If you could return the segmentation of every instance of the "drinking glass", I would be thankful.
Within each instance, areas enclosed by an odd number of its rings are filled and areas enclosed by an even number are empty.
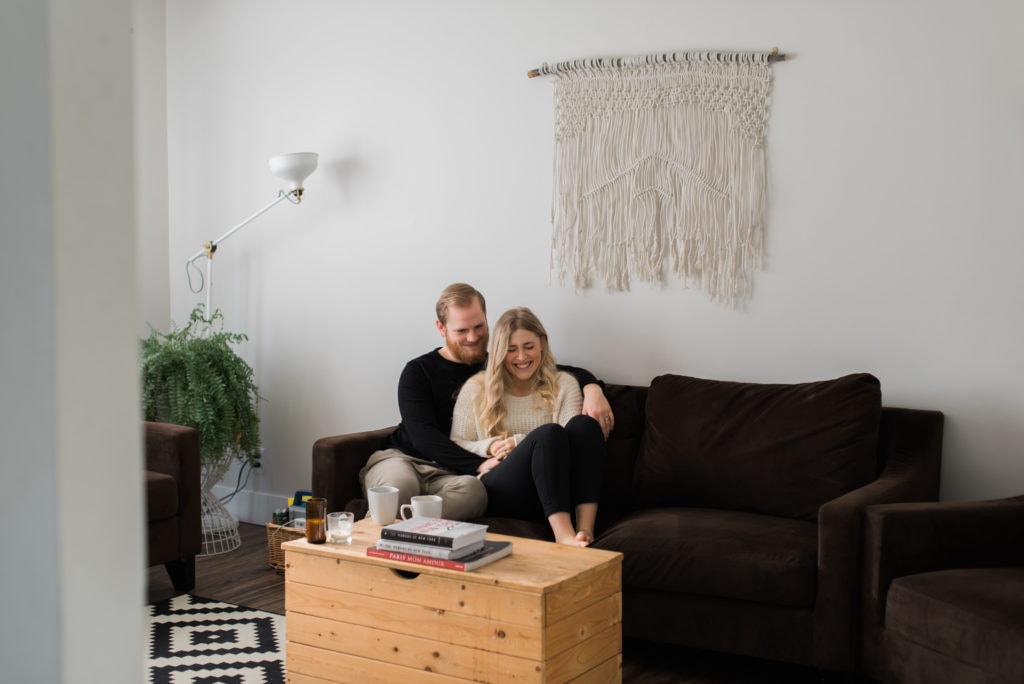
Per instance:
[[[347,543],[351,542],[353,531],[354,517],[353,513],[345,512],[330,512],[327,517],[328,541],[337,543],[340,542]]]
[[[306,501],[306,538],[309,543],[317,544],[324,543],[327,537],[326,534],[325,516],[326,510],[326,499],[322,498],[311,498]]]

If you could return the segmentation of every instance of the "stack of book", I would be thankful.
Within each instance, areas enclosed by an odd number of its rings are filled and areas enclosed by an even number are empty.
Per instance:
[[[471,571],[510,554],[512,550],[511,541],[495,541],[486,539],[487,525],[436,518],[414,517],[381,528],[380,538],[375,545],[367,548],[366,552],[368,556],[462,571]]]

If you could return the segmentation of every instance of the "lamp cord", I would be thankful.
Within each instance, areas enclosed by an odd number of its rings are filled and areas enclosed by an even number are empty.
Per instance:
[[[195,265],[194,260],[188,260],[186,263],[186,275],[189,288],[193,294],[198,294],[202,292],[205,286],[205,279],[201,270]],[[198,275],[199,281],[199,285],[197,289],[193,284],[193,277],[190,268],[195,270]]]
[[[237,494],[244,489],[248,482],[252,469],[251,465],[247,461],[243,461],[238,473],[234,490],[219,499],[222,504],[225,504],[231,501],[235,496]],[[242,482],[242,475],[245,474],[245,480]]]

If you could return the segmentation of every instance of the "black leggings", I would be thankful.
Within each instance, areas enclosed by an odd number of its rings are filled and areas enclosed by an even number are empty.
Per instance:
[[[558,512],[568,512],[572,515],[578,504],[599,502],[606,458],[605,442],[599,423],[589,416],[579,415],[572,418],[564,427],[556,423],[545,424],[531,431],[503,461],[481,478],[488,495],[487,515],[538,521]]]

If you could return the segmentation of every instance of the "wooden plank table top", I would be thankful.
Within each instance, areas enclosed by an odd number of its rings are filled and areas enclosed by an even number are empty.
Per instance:
[[[524,590],[545,591],[555,590],[564,582],[575,581],[608,564],[622,564],[622,553],[587,547],[581,548],[533,539],[488,533],[487,540],[511,540],[514,549],[510,555],[472,571],[460,571],[367,556],[366,549],[379,541],[381,528],[368,518],[355,522],[351,543],[336,543],[310,544],[304,538],[283,543],[282,549],[326,557],[342,557],[347,561],[377,565],[382,564],[421,574],[459,575],[466,581],[500,585]]]

